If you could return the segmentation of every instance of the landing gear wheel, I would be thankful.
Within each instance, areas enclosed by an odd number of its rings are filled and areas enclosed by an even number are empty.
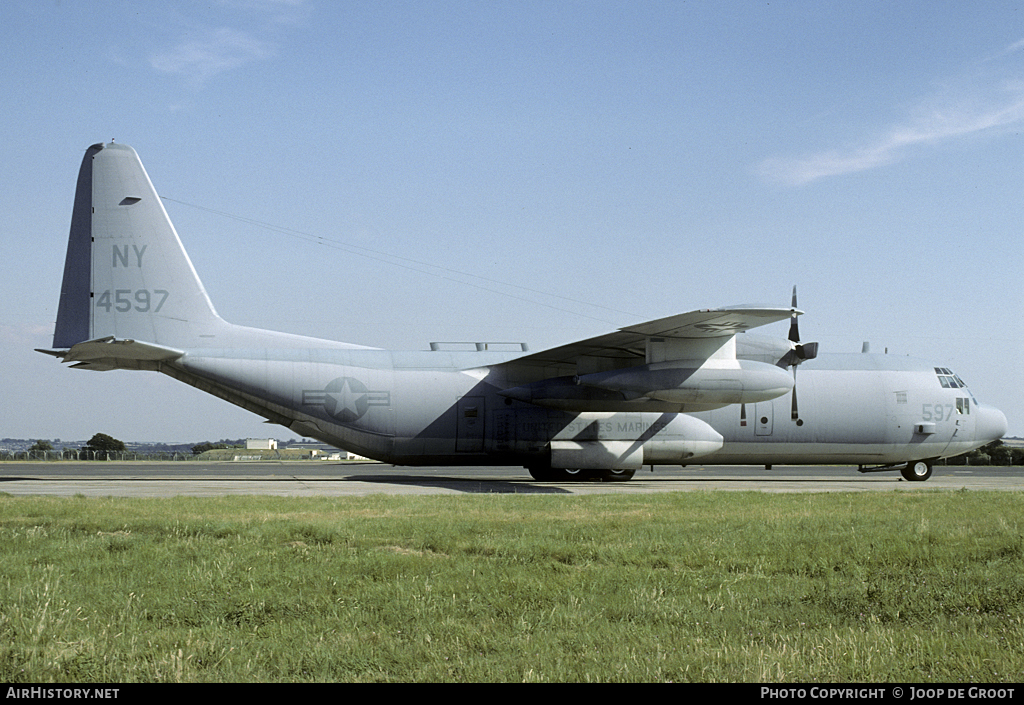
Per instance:
[[[924,481],[930,478],[932,474],[932,468],[931,464],[925,461],[909,462],[901,471],[902,476],[908,481]]]
[[[631,469],[610,469],[601,471],[601,477],[604,481],[611,482],[622,482],[630,480],[635,475],[635,470]]]
[[[594,472],[590,470],[574,468],[567,468],[554,470],[558,479],[569,480],[575,480],[582,481],[594,479]]]
[[[538,481],[551,481],[556,479],[556,472],[547,466],[537,465],[527,466],[526,468],[531,476]]]
[[[527,466],[527,470],[535,480],[543,482],[560,481],[582,481],[596,479],[595,471],[582,469],[572,468],[565,469],[561,468],[552,468],[540,465]]]

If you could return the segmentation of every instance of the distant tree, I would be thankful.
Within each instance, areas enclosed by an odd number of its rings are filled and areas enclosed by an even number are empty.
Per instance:
[[[124,442],[102,433],[97,433],[91,438],[83,448],[83,450],[95,452],[95,457],[107,459],[111,452],[123,452],[126,448]]]
[[[1012,465],[1012,450],[1000,441],[995,441],[985,448],[991,459],[991,465]]]
[[[40,439],[36,441],[33,445],[28,448],[29,451],[52,451],[54,446],[48,441]]]
[[[207,441],[196,445],[191,448],[191,452],[195,455],[199,455],[204,452],[210,450],[230,448],[231,447],[223,443],[217,443],[215,444]]]

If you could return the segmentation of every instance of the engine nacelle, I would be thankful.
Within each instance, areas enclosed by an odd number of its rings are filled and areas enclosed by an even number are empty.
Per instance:
[[[791,391],[794,383],[791,374],[774,365],[750,360],[738,360],[734,366],[701,366],[685,361],[663,362],[585,375],[578,378],[580,384],[604,390],[676,403],[722,404],[751,403],[774,399]]]

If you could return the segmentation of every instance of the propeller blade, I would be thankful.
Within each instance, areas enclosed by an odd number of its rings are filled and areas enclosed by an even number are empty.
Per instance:
[[[798,409],[797,395],[796,378],[796,366],[793,367],[794,383],[792,391],[792,401],[791,416],[792,420],[798,420],[799,416]]]
[[[810,343],[805,343],[797,346],[797,353],[801,361],[813,359],[817,356],[819,343],[815,342]]]
[[[798,317],[795,312],[797,308],[797,288],[794,284],[792,295],[792,308],[794,311],[791,317],[791,324],[788,337],[791,342],[799,343]]]

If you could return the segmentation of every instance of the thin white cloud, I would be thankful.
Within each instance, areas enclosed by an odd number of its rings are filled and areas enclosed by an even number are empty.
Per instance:
[[[169,49],[151,56],[150,63],[157,71],[184,76],[197,85],[201,85],[213,76],[271,56],[275,51],[273,45],[242,31],[229,28],[222,28],[209,31],[202,38],[186,39]]]
[[[894,125],[874,138],[847,148],[820,151],[803,156],[766,159],[758,165],[758,172],[767,179],[793,185],[802,185],[818,179],[863,171],[893,163],[906,157],[914,147],[945,142],[981,132],[1024,122],[1024,71],[1014,66],[1009,74],[1003,69],[993,71],[987,60],[970,74],[951,81],[934,96],[920,104],[904,122]],[[1001,56],[1008,56],[1024,49],[1024,40],[1008,46]]]
[[[1008,54],[1024,49],[1024,39],[1022,39],[1010,45],[1004,52]]]

